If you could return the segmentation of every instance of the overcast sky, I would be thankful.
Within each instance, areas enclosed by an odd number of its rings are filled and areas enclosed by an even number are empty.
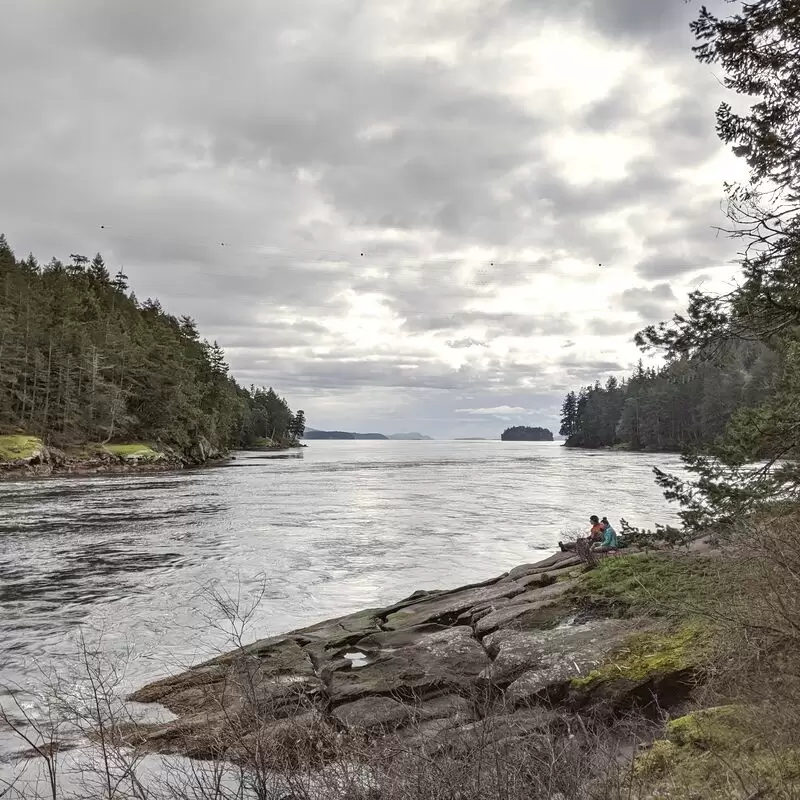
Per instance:
[[[555,429],[564,391],[629,369],[640,355],[630,341],[636,330],[683,307],[689,288],[729,281],[734,247],[712,227],[721,223],[722,183],[742,170],[715,138],[713,113],[724,92],[713,69],[694,62],[688,25],[698,7],[680,0],[329,0],[9,0],[0,27],[0,227],[20,257],[32,250],[40,260],[101,251],[113,270],[122,265],[140,299],[156,295],[171,313],[194,315],[204,336],[220,341],[240,382],[272,385],[316,427],[392,433],[414,429],[434,436],[496,436],[510,424],[543,424]]]

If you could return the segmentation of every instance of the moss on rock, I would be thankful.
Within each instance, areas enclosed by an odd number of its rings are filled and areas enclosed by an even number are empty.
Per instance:
[[[102,446],[105,451],[123,460],[150,461],[157,461],[163,459],[163,454],[157,451],[147,444],[141,443],[125,443],[121,444],[106,444]]]
[[[740,707],[733,705],[726,705],[700,710],[680,717],[668,723],[666,732],[668,740],[679,746],[695,746],[701,749],[709,749],[713,747],[727,747],[742,739],[745,733],[746,716]]]
[[[688,624],[672,630],[652,631],[635,634],[626,640],[620,647],[616,648],[601,666],[584,676],[572,680],[571,685],[577,689],[589,689],[599,684],[619,680],[638,682],[645,681],[652,677],[679,672],[698,667],[704,660],[710,636],[708,630],[697,624]]]
[[[10,435],[0,436],[0,461],[14,461],[28,459],[33,457],[44,448],[42,440],[37,437],[22,434],[20,435]]]
[[[631,777],[642,794],[655,800],[677,797],[716,800],[756,797],[760,799],[794,797],[800,789],[800,748],[784,746],[757,733],[757,726],[753,724],[753,710],[741,706],[730,705],[700,710],[673,720],[667,725],[665,738],[657,741],[634,761]]]

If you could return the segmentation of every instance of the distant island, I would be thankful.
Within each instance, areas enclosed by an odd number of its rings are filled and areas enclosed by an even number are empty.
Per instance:
[[[501,434],[501,441],[545,441],[550,442],[554,441],[553,433],[548,429],[537,427],[517,426],[508,428]]]
[[[311,429],[307,429],[303,437],[308,440],[401,440],[416,441],[431,440],[431,437],[426,436],[416,432],[387,435],[379,433],[359,433],[340,431],[326,431]]]

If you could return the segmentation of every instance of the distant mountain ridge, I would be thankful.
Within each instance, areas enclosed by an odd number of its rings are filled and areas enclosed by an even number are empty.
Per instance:
[[[341,431],[327,431],[312,429],[307,429],[303,437],[308,440],[392,440],[399,441],[403,440],[412,441],[417,441],[432,440],[432,438],[416,432],[395,434],[387,435],[379,433],[360,433]]]

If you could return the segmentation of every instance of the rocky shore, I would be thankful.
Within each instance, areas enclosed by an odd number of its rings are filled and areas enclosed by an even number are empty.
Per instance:
[[[703,631],[692,624],[664,620],[643,611],[637,591],[675,565],[673,578],[688,585],[702,574],[710,559],[696,548],[692,554],[612,556],[591,572],[576,556],[562,552],[535,564],[525,564],[481,584],[443,591],[420,591],[391,606],[366,610],[259,641],[137,690],[130,700],[163,705],[177,716],[172,721],[137,729],[139,742],[146,750],[247,764],[284,760],[286,746],[299,753],[301,742],[317,752],[341,735],[366,736],[373,741],[404,741],[433,755],[474,746],[476,738],[510,744],[586,734],[586,718],[612,723],[634,709],[645,721],[650,711],[679,712],[702,674]]]
[[[24,436],[0,437],[5,445],[0,462],[0,479],[14,480],[59,475],[86,475],[106,473],[122,473],[136,471],[160,471],[175,470],[221,462],[228,458],[228,454],[219,450],[202,438],[184,450],[162,445],[154,446],[146,443],[97,445],[86,445],[63,449],[46,445],[39,438]]]

